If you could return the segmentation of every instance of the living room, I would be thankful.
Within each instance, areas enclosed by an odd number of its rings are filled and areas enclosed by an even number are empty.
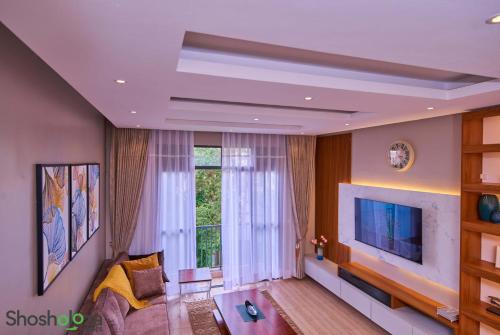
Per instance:
[[[0,7],[0,150],[2,157],[0,211],[5,222],[0,247],[6,261],[0,283],[2,293],[1,334],[311,334],[480,335],[500,334],[500,153],[500,7],[496,1],[457,1],[408,3],[356,1],[345,2],[151,1],[53,1],[1,0]]]

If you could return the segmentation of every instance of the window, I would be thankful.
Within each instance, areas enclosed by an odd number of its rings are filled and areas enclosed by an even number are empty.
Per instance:
[[[196,219],[197,263],[197,267],[220,267],[221,263],[221,147],[194,147],[195,165],[196,208]]]

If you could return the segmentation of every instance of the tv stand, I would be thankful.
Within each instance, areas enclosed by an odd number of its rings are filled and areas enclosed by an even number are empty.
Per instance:
[[[358,263],[342,263],[338,268],[343,269],[366,282],[390,295],[393,299],[397,300],[401,303],[395,308],[398,308],[405,305],[411,307],[432,318],[454,331],[456,334],[458,330],[458,322],[451,322],[435,313],[438,307],[443,307],[444,305],[411,289],[396,282],[362,265]]]
[[[389,279],[376,272],[357,263],[348,262],[338,265],[328,260],[319,261],[312,255],[306,255],[305,262],[305,271],[308,276],[357,310],[390,333],[397,335],[458,335],[458,322],[452,323],[447,320],[436,315],[436,308],[441,304],[423,295]],[[356,277],[390,296],[390,306],[369,295],[343,278],[339,277],[339,267],[349,272]]]

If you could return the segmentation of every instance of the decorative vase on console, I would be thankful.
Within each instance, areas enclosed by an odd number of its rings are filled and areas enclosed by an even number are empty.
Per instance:
[[[478,206],[479,215],[480,219],[484,221],[488,221],[492,220],[492,214],[498,212],[499,208],[499,201],[496,195],[488,194],[484,194],[480,196]]]
[[[317,257],[316,258],[321,261],[324,259],[324,249],[328,241],[327,240],[322,234],[318,242],[318,239],[313,239],[312,238],[311,243],[316,246]]]

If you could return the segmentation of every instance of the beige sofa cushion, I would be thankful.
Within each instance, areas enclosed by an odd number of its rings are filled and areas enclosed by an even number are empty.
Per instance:
[[[136,270],[132,271],[132,277],[135,284],[133,288],[134,294],[137,299],[142,299],[147,298],[165,293],[165,289],[164,284],[162,278],[162,270],[161,265],[157,267],[143,270]]]
[[[95,304],[94,311],[95,315],[100,315],[107,324],[109,328],[112,335],[122,335],[124,332],[124,318],[120,309],[120,307],[116,298],[114,292],[109,289],[104,289],[99,296]]]
[[[169,335],[169,325],[166,304],[157,304],[143,309],[130,312],[125,320],[125,335],[139,335],[143,334],[152,335]]]
[[[121,294],[114,293],[116,299],[123,317],[124,319],[128,313],[130,309],[130,305],[126,298],[120,295]]]

